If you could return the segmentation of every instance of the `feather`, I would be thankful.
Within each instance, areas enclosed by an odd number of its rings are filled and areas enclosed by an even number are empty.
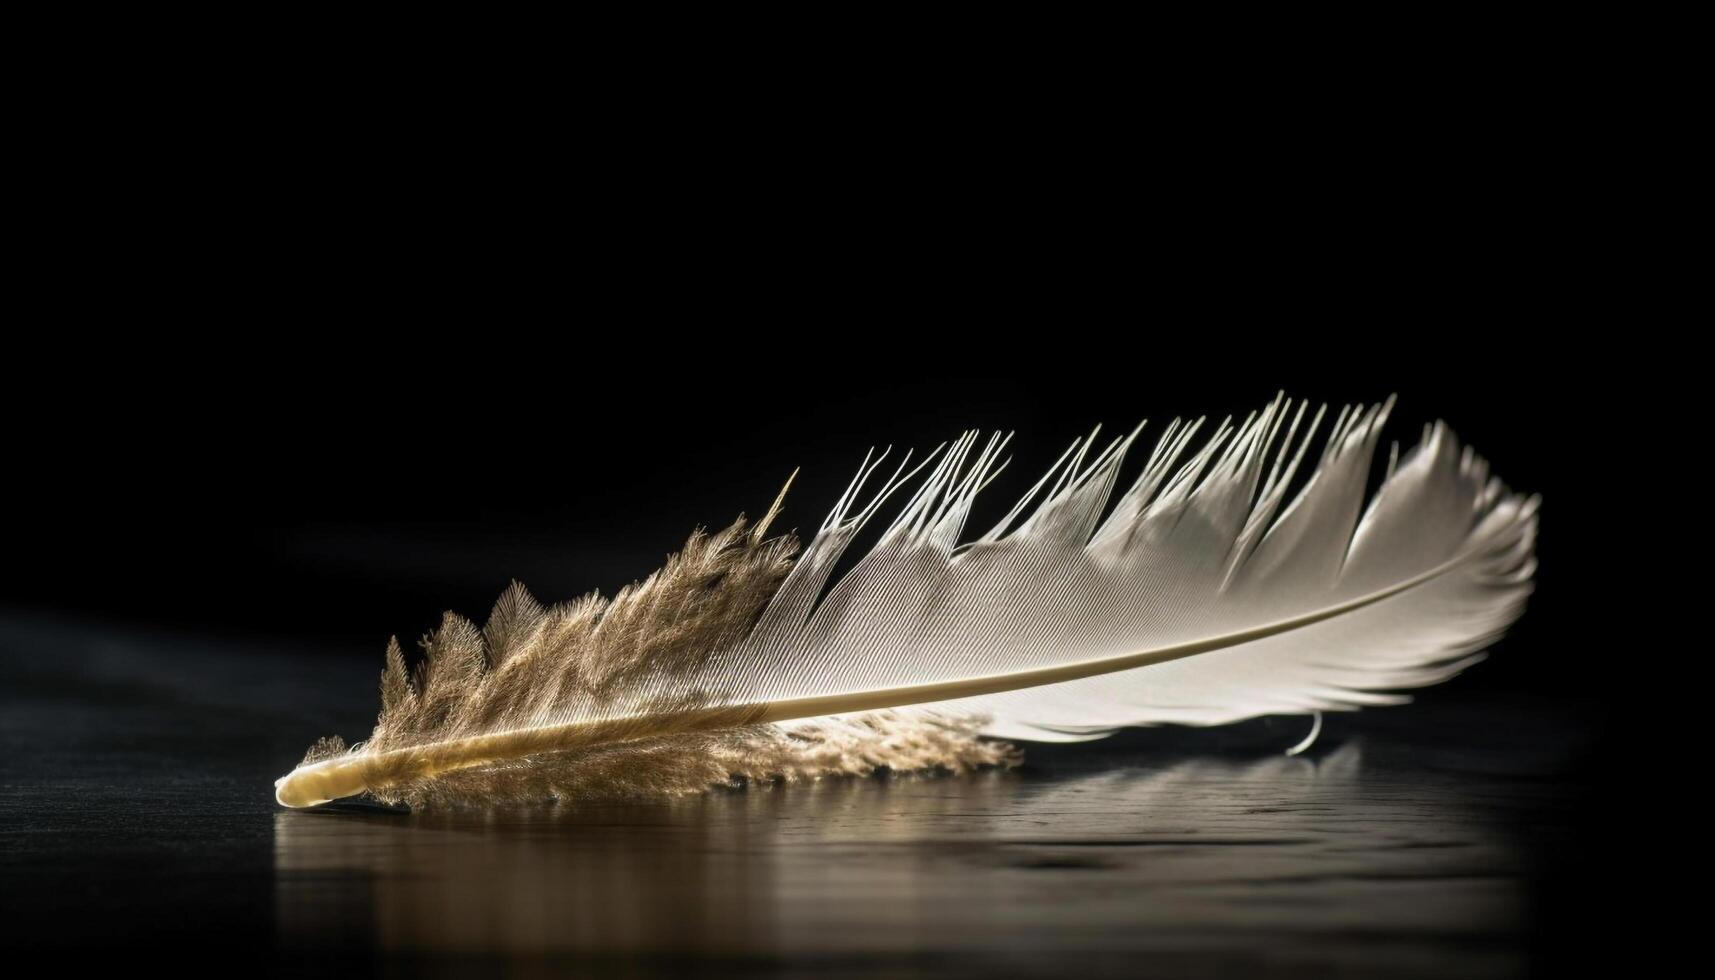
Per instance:
[[[800,779],[838,773],[1009,765],[1018,753],[1006,740],[1077,741],[1151,724],[1215,725],[1267,714],[1318,714],[1409,700],[1399,691],[1445,681],[1465,668],[1519,615],[1532,583],[1538,500],[1511,493],[1439,422],[1403,457],[1392,448],[1384,480],[1366,504],[1365,488],[1390,403],[1340,411],[1311,461],[1325,415],[1281,397],[1237,426],[1225,421],[1193,452],[1203,422],[1169,424],[1134,481],[1108,509],[1122,463],[1144,426],[1096,450],[1095,436],[1076,441],[996,527],[966,540],[973,501],[1001,470],[1009,437],[965,435],[912,468],[909,455],[866,493],[887,457],[868,458],[800,556],[793,536],[767,537],[787,490],[759,522],[694,534],[659,572],[605,600],[597,595],[546,608],[514,582],[482,628],[449,612],[411,676],[396,640],[386,653],[380,718],[369,740],[350,748],[325,738],[275,787],[281,804],[302,807],[357,793],[415,805],[685,793],[740,780]],[[904,489],[911,491],[877,542],[836,581],[829,581],[857,534]]]

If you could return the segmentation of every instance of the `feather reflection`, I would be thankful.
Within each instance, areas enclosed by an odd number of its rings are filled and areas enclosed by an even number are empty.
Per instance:
[[[1459,800],[1456,781],[1366,775],[1357,743],[1317,759],[1193,757],[1159,765],[1088,772],[990,772],[970,777],[851,779],[722,793],[667,803],[575,805],[511,812],[343,813],[293,811],[276,814],[277,913],[282,938],[295,945],[334,947],[374,942],[386,950],[662,958],[689,954],[908,956],[933,934],[936,948],[967,946],[981,957],[1019,955],[1069,940],[1114,949],[1178,948],[1217,925],[1231,954],[1235,927],[1243,937],[1343,927],[1429,933],[1450,927],[1496,929],[1517,925],[1515,889],[1495,872],[1507,850],[1469,818],[1482,801]],[[1469,879],[1468,887],[1441,888],[1435,905],[1401,900],[1400,883],[1425,874]]]

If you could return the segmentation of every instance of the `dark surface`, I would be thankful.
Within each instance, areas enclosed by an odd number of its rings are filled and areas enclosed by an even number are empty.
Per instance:
[[[1559,957],[1585,912],[1559,888],[1570,880],[1582,895],[1599,865],[1580,815],[1604,718],[1595,706],[1452,683],[1407,707],[1331,717],[1317,746],[1303,758],[1280,754],[1306,731],[1304,719],[1269,719],[1218,731],[1137,731],[1097,745],[1030,748],[1024,769],[962,777],[889,777],[731,791],[663,804],[569,805],[516,813],[396,813],[356,806],[288,812],[273,804],[271,784],[318,734],[363,732],[374,709],[374,665],[198,635],[140,634],[17,615],[0,623],[2,754],[0,828],[6,945],[170,964],[274,969],[435,970],[492,961],[648,976],[731,970],[811,975],[968,974],[1514,976]]]

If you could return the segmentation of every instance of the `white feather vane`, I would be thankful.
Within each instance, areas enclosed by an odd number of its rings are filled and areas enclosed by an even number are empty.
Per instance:
[[[869,458],[795,564],[789,540],[762,540],[780,502],[756,528],[697,538],[660,575],[602,605],[595,598],[545,611],[517,587],[483,633],[451,620],[429,644],[429,661],[410,682],[391,651],[381,720],[371,741],[346,752],[324,747],[276,784],[281,803],[303,806],[358,792],[418,804],[691,790],[734,778],[800,778],[873,769],[1005,764],[1013,751],[989,738],[1049,741],[1093,739],[1131,725],[1228,723],[1252,717],[1403,703],[1402,690],[1442,682],[1466,667],[1519,615],[1531,585],[1537,500],[1513,495],[1439,423],[1403,458],[1394,447],[1382,485],[1365,505],[1366,484],[1390,404],[1342,411],[1310,463],[1324,415],[1281,398],[1235,427],[1225,422],[1193,453],[1199,423],[1168,425],[1139,475],[1102,519],[1122,463],[1144,426],[1096,451],[1093,439],[1077,441],[1003,520],[982,536],[965,536],[975,498],[1002,468],[1007,439],[968,433],[912,470],[908,459],[866,494],[883,461]],[[857,535],[901,489],[915,487],[875,545],[830,586],[830,577]],[[1304,466],[1311,471],[1289,503],[1286,492]]]

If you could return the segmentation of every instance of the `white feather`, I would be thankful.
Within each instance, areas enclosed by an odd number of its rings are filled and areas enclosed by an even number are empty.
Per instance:
[[[482,767],[504,767],[522,759],[700,731],[784,724],[786,732],[816,732],[824,747],[875,731],[876,715],[847,726],[806,721],[882,709],[903,733],[903,719],[955,719],[954,729],[925,725],[918,731],[964,731],[980,718],[988,735],[1067,742],[1100,737],[1128,725],[1227,723],[1264,714],[1309,713],[1402,702],[1401,690],[1437,683],[1463,670],[1520,612],[1531,585],[1537,501],[1512,494],[1439,423],[1403,458],[1391,452],[1387,476],[1366,508],[1365,487],[1389,404],[1340,412],[1296,498],[1286,500],[1322,422],[1281,398],[1235,427],[1224,422],[1199,450],[1188,452],[1201,423],[1169,425],[1136,480],[1101,519],[1138,430],[1091,456],[1095,438],[1077,441],[997,527],[962,544],[974,500],[1001,469],[1006,440],[968,435],[930,456],[935,465],[873,548],[829,589],[830,577],[862,527],[921,472],[902,463],[863,506],[864,487],[882,463],[869,458],[749,632],[702,657],[623,661],[625,683],[598,697],[562,694],[569,659],[534,658],[538,687],[523,692],[486,683],[482,633],[456,619],[438,644],[466,654],[432,675],[418,706],[395,651],[388,664],[397,698],[441,727],[425,737],[407,724],[400,747],[307,762],[277,783],[280,802],[296,806]],[[587,644],[610,637],[624,648],[628,619],[583,616],[576,605],[558,619]],[[670,602],[713,602],[721,590],[680,581]],[[560,658],[575,658],[578,644],[553,646]],[[922,752],[901,751],[896,758],[920,766]],[[773,510],[749,539],[758,549]]]

